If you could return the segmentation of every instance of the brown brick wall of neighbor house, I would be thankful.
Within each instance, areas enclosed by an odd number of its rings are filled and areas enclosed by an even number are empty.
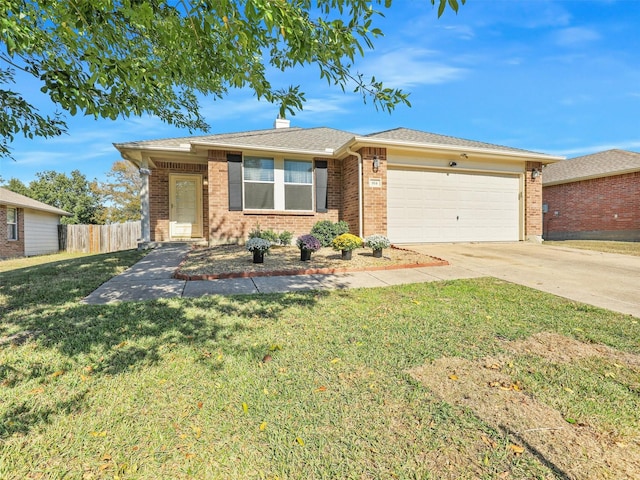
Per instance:
[[[294,239],[300,235],[309,233],[314,224],[321,220],[328,220],[335,221],[339,220],[342,193],[340,188],[342,177],[341,163],[333,159],[316,158],[315,160],[328,160],[328,212],[324,213],[315,212],[311,213],[280,212],[276,213],[258,212],[229,211],[227,154],[241,154],[241,152],[232,152],[213,150],[209,152],[208,172],[210,205],[209,203],[209,244],[213,244],[245,242],[250,231],[258,226],[262,229],[272,229],[278,233],[289,231],[293,233]]]
[[[364,237],[374,234],[387,235],[387,173],[386,148],[379,148],[365,147],[359,152],[362,156],[363,160],[363,232]],[[374,172],[373,166],[374,156],[378,157],[380,164],[378,171]],[[379,180],[382,184],[378,187],[374,187],[370,186],[370,179]]]
[[[359,217],[358,160],[357,156],[349,156],[343,160],[342,165],[342,214],[340,220],[344,220],[349,224],[350,232],[355,235],[359,235]]]
[[[543,202],[548,205],[548,212],[544,216],[544,237],[549,240],[578,239],[611,240],[640,241],[640,171],[628,174],[605,177],[544,187],[543,194]]]
[[[207,164],[201,164],[183,163],[171,161],[155,161],[156,167],[149,179],[150,223],[152,241],[170,241],[169,222],[169,174],[199,174],[203,176],[203,181],[207,174]],[[203,184],[203,235],[208,231],[208,188]]]
[[[24,256],[25,252],[24,241],[24,209],[18,207],[18,240],[14,241],[8,241],[7,216],[7,206],[3,205],[0,205],[0,258],[8,258]]]
[[[526,162],[525,185],[525,239],[534,236],[541,237],[543,233],[542,225],[543,217],[542,213],[542,164],[538,162]],[[537,168],[541,175],[534,179],[532,177],[532,170]]]

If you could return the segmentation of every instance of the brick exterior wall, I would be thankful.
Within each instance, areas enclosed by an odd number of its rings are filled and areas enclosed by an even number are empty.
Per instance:
[[[209,202],[208,239],[210,244],[232,243],[243,242],[247,239],[249,232],[259,225],[261,229],[272,229],[278,233],[286,230],[293,233],[294,239],[298,236],[309,232],[315,223],[321,220],[339,221],[340,217],[340,209],[343,197],[341,189],[342,177],[342,163],[333,159],[316,158],[313,160],[326,160],[328,164],[328,212],[324,213],[312,212],[307,213],[289,212],[291,211],[273,213],[269,212],[255,212],[229,211],[227,154],[241,154],[241,152],[210,150],[208,160],[208,176],[209,180],[208,193]]]
[[[199,174],[203,176],[203,179],[207,177],[207,164],[202,164],[184,163],[169,161],[155,161],[156,167],[149,179],[150,226],[151,234],[151,241],[170,241],[169,220],[170,216],[169,191],[169,174]],[[203,201],[203,233],[208,231],[208,189],[204,184],[202,193]]]
[[[543,187],[543,202],[548,205],[548,212],[544,216],[544,238],[550,240],[579,239],[610,240],[640,241],[640,172],[625,174]]]
[[[355,156],[349,156],[342,161],[342,210],[340,220],[346,221],[349,225],[350,233],[358,236],[360,227],[359,222],[359,208],[358,169],[358,158]]]
[[[169,222],[169,174],[199,174],[203,176],[203,217],[203,237],[211,244],[244,242],[250,231],[259,225],[263,229],[272,229],[279,233],[286,230],[292,232],[294,237],[309,232],[316,222],[322,220],[344,220],[349,223],[351,233],[360,234],[359,209],[358,160],[356,156],[350,156],[342,160],[315,158],[328,162],[328,212],[255,212],[229,211],[227,167],[227,154],[242,154],[238,151],[210,150],[206,164],[156,160],[156,167],[149,179],[150,223],[152,241],[170,241]],[[363,203],[362,233],[365,237],[374,233],[387,235],[387,152],[385,148],[364,147],[359,151],[363,162],[363,183],[362,187]],[[524,231],[526,239],[540,239],[543,233],[542,198],[542,176],[532,180],[531,171],[535,168],[542,172],[542,165],[538,162],[527,162],[524,184]],[[379,170],[374,173],[373,162],[376,155],[380,162]],[[381,186],[372,186],[369,180],[373,180]],[[626,213],[619,213],[625,218]]]
[[[385,148],[378,148],[366,147],[358,152],[362,155],[363,163],[363,235],[364,237],[375,234],[387,235],[387,161]],[[379,166],[377,173],[373,170],[374,156],[378,156]],[[375,183],[380,182],[380,186],[370,186],[370,179],[373,179]]]
[[[542,201],[542,164],[538,162],[526,162],[525,183],[525,240],[542,240],[543,228]],[[537,178],[533,179],[532,174],[533,169],[537,169],[541,174]]]
[[[25,255],[24,236],[24,209],[20,208],[17,209],[18,221],[18,240],[8,240],[7,217],[7,205],[0,205],[0,258],[9,258],[23,256]]]

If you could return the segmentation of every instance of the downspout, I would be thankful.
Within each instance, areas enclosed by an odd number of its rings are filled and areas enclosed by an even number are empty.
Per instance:
[[[360,153],[353,151],[349,148],[346,151],[347,154],[355,156],[358,158],[358,213],[359,233],[359,237],[363,239],[363,209],[362,186],[363,169],[362,166],[362,157]]]

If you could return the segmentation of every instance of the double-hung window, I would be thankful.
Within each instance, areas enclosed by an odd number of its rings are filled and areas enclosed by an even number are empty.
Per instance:
[[[7,207],[7,234],[8,240],[18,240],[18,212],[16,208]]]
[[[308,211],[313,209],[313,169],[311,161],[290,160],[284,159],[284,196],[285,210],[295,210]]]
[[[274,159],[270,158],[256,157],[245,157],[244,162],[244,209],[274,209],[275,205],[274,200],[275,183],[274,180]]]
[[[313,162],[309,160],[304,160],[262,157],[258,156],[245,156],[243,164],[243,209],[248,210],[303,211],[312,211],[314,207],[313,170]]]

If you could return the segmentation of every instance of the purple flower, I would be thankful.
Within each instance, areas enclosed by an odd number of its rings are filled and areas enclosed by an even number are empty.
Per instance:
[[[321,243],[317,238],[310,234],[306,234],[298,237],[296,241],[296,245],[297,245],[299,249],[314,252],[321,248]]]

